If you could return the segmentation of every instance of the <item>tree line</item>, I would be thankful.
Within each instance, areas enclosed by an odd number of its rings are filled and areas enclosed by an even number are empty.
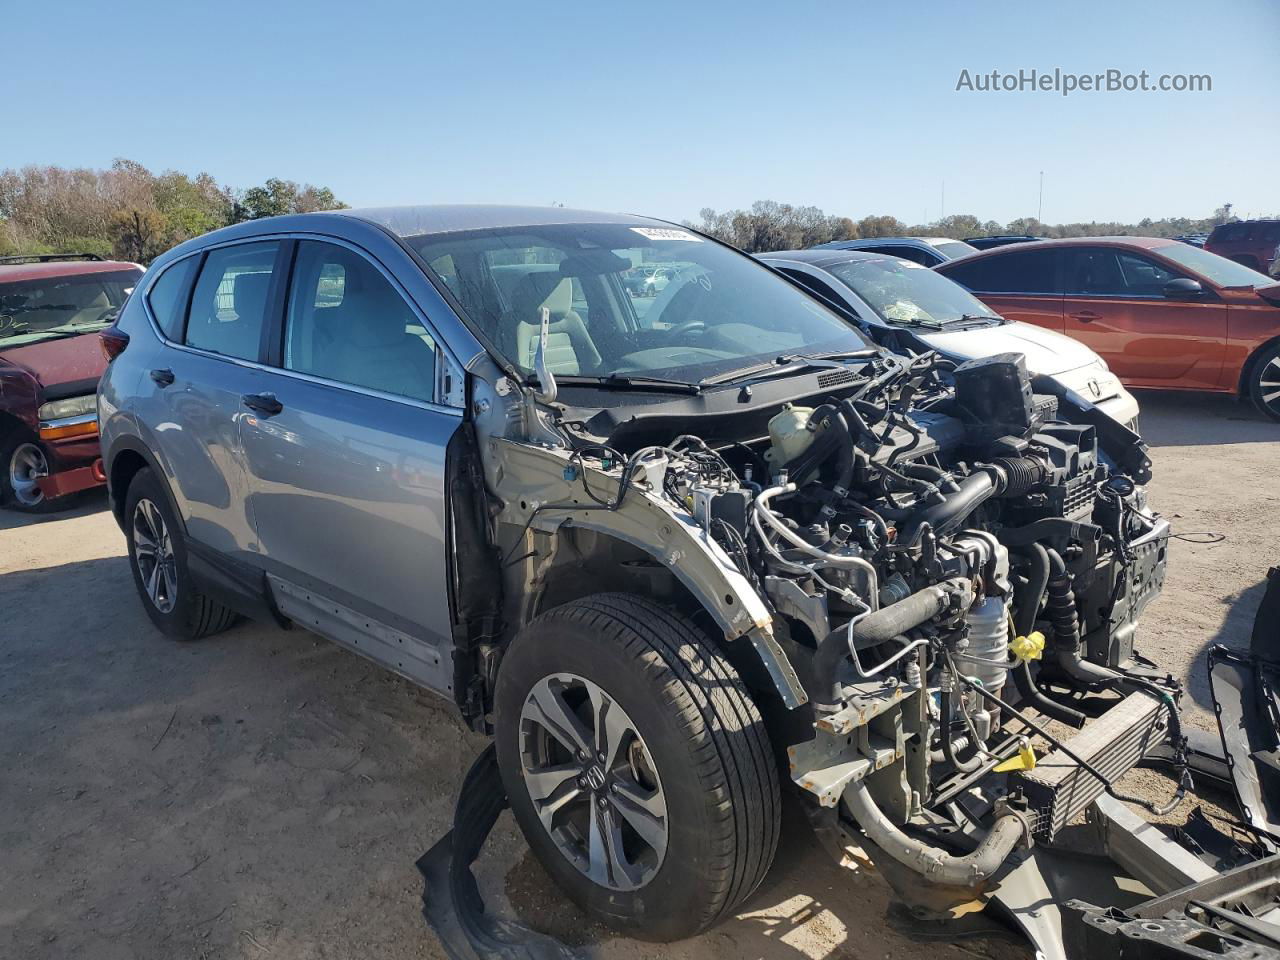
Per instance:
[[[171,170],[156,174],[134,160],[118,159],[106,170],[37,166],[0,170],[0,255],[82,252],[146,263],[174,245],[219,227],[259,217],[345,208],[330,189],[276,178],[243,190],[220,184],[207,172],[192,176]],[[954,214],[928,224],[908,224],[890,215],[870,215],[859,219],[829,214],[815,207],[758,200],[748,209],[722,211],[705,208],[688,224],[751,253],[803,248],[835,240],[890,236],[944,236],[958,239],[997,234],[1026,234],[1047,237],[1130,235],[1167,237],[1207,231],[1232,219],[1230,205],[1221,206],[1208,218],[1169,217],[1136,223],[1104,222],[1045,224],[1033,217],[1022,217],[1004,224],[969,214]]]
[[[117,159],[108,170],[38,166],[0,170],[0,254],[89,253],[146,264],[167,249],[193,237],[230,224],[261,217],[343,208],[330,189],[276,178],[243,190],[220,184],[207,172],[192,176],[172,170],[156,174],[133,160]]]
[[[928,224],[908,224],[890,215],[871,215],[860,219],[831,215],[814,206],[799,206],[771,201],[758,201],[749,208],[718,212],[710,207],[702,209],[699,220],[685,223],[750,253],[805,248],[829,241],[894,236],[928,236],[958,239],[1005,234],[1030,235],[1049,238],[1120,235],[1162,237],[1208,232],[1216,225],[1237,219],[1231,215],[1230,205],[1223,205],[1207,218],[1168,217],[1157,220],[1146,218],[1135,224],[1116,222],[1081,222],[1049,225],[1033,217],[1021,217],[1004,224],[969,214],[950,215]]]

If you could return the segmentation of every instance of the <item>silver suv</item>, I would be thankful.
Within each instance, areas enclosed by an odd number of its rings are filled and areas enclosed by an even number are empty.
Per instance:
[[[1147,731],[1171,695],[1143,693],[1134,627],[1162,581],[1169,525],[1145,504],[1149,462],[1140,438],[1072,393],[1035,394],[1021,353],[955,364],[932,353],[896,357],[764,265],[697,232],[655,220],[556,209],[423,206],[295,216],[244,223],[183,244],[155,261],[103,342],[112,357],[98,399],[106,473],[141,600],[159,630],[188,640],[219,632],[242,613],[317,632],[448,698],[474,728],[494,733],[502,783],[529,844],[554,878],[594,917],[652,940],[688,936],[731,912],[763,879],[778,843],[781,780],[811,805],[818,821],[880,863],[905,900],[919,905],[927,887],[977,894],[1031,831],[1051,830],[1104,788],[1087,777],[1026,791],[1018,809],[1005,800],[1011,775],[992,771],[1023,742],[1005,729],[1014,703],[1077,726],[1101,711],[1113,730]],[[1138,760],[1140,739],[1115,734],[1071,754],[1120,772]],[[662,272],[668,281],[656,296],[625,286],[636,271]]]

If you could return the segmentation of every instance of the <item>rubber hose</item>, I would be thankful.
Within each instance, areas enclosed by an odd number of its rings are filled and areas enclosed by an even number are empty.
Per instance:
[[[1061,556],[1055,550],[1046,549],[1050,573],[1046,591],[1046,614],[1053,627],[1054,643],[1052,653],[1054,665],[1074,681],[1088,686],[1107,685],[1119,680],[1121,675],[1104,667],[1084,661],[1081,650],[1081,638],[1075,598],[1072,589],[1072,579]]]
[[[875,803],[864,781],[857,781],[846,790],[843,798],[855,819],[872,842],[899,863],[935,883],[963,887],[971,887],[987,879],[999,869],[1023,837],[1031,838],[1027,826],[1017,814],[1010,811],[997,817],[990,830],[975,850],[964,856],[956,856],[905,834],[887,818]]]
[[[974,510],[998,491],[1000,481],[991,470],[980,470],[967,477],[959,485],[959,491],[946,497],[942,502],[916,511],[908,522],[905,535],[899,538],[907,545],[913,545],[923,524],[929,524],[937,534],[941,535],[961,526]]]

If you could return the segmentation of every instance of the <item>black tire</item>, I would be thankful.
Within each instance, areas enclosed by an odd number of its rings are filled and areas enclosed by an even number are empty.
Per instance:
[[[35,514],[49,513],[66,508],[74,498],[66,497],[50,499],[40,494],[33,500],[28,490],[24,490],[21,497],[13,485],[11,472],[16,458],[22,451],[33,449],[48,462],[48,452],[36,436],[24,427],[11,431],[0,443],[0,505],[21,512]]]
[[[125,499],[124,522],[133,579],[146,612],[157,628],[170,637],[183,640],[194,640],[223,631],[236,621],[238,614],[199,591],[190,574],[187,563],[188,555],[181,533],[182,527],[171,509],[168,493],[161,480],[147,467],[136,473],[129,484]],[[140,502],[154,506],[166,528],[173,555],[172,571],[174,582],[170,609],[162,609],[149,593],[139,558],[139,544],[134,532]]]
[[[515,815],[533,851],[553,879],[592,917],[633,937],[669,942],[697,934],[729,915],[762,882],[775,854],[780,826],[780,798],[777,765],[759,711],[732,666],[694,625],[668,608],[631,594],[598,594],[547,611],[518,634],[502,661],[495,698],[498,765]],[[619,891],[591,879],[563,853],[541,821],[522,774],[521,711],[534,686],[549,676],[568,672],[595,683],[625,711],[653,764],[665,795],[666,855],[650,879],[637,889]]]
[[[1270,418],[1280,421],[1280,342],[1276,342],[1263,349],[1251,363],[1249,369],[1247,387],[1250,398],[1258,410]]]

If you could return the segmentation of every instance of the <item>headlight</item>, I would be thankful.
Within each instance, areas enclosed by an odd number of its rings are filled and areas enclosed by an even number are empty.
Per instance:
[[[96,411],[96,394],[91,394],[82,396],[44,403],[38,410],[38,420],[43,421],[50,421],[85,415]]]

